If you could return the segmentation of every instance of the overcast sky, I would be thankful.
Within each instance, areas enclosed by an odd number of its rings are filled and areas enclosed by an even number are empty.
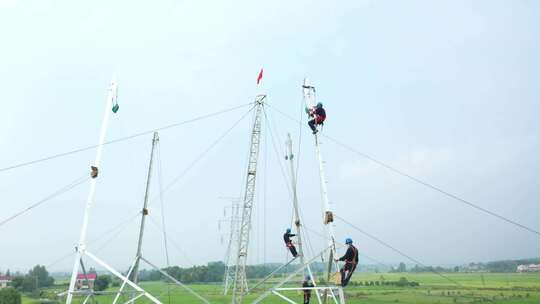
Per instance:
[[[291,200],[279,164],[286,166],[283,156],[286,133],[291,132],[297,149],[300,131],[296,123],[283,117],[272,107],[300,119],[302,79],[307,76],[316,84],[319,101],[323,102],[329,114],[323,132],[383,162],[534,229],[539,229],[540,164],[539,121],[540,103],[540,1],[97,1],[0,0],[0,168],[97,143],[108,84],[113,73],[118,77],[120,111],[112,117],[107,139],[118,138],[253,101],[257,93],[268,93],[268,117],[274,133],[274,147],[268,124],[264,123],[249,263],[284,262],[287,254],[280,235],[291,225]],[[326,140],[323,144],[330,198],[337,214],[426,264],[448,264],[539,256],[540,237],[489,216],[401,176]],[[251,119],[249,114],[163,195],[171,264],[186,266],[224,259],[228,224],[217,229],[229,196],[241,195]],[[89,240],[94,240],[116,226],[122,227],[89,244],[89,249],[119,269],[126,269],[135,253],[139,218],[135,216],[142,206],[152,134],[106,146],[89,228]],[[69,270],[73,261],[69,255],[78,239],[88,187],[87,182],[0,227],[0,270],[11,269],[25,270],[39,262],[54,271]],[[96,150],[92,150],[0,173],[0,221],[88,173]],[[160,132],[161,185],[167,185],[178,176],[249,109],[245,107],[222,115]],[[299,198],[313,253],[323,247],[318,171],[311,134],[304,126],[299,155]],[[162,237],[157,164],[151,185],[150,216],[143,253],[158,265],[165,265]],[[385,263],[410,262],[337,220],[337,239],[352,237],[362,253]],[[266,69],[262,87],[254,85],[259,68]]]

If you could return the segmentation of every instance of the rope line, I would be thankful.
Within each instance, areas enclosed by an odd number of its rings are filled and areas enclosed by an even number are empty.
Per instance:
[[[370,256],[365,254],[366,253],[358,253],[359,256],[363,256],[365,258],[374,262],[380,266],[382,266],[386,268],[392,268],[392,266],[390,265],[385,264]]]
[[[289,186],[288,183],[289,178],[283,167],[282,162],[278,160],[282,159],[279,154],[272,129],[270,122],[267,116],[267,112],[263,109],[264,115],[266,123],[268,126],[268,130],[270,134],[271,140],[276,156],[283,179],[286,188],[288,192],[291,199],[293,198],[292,191]]]
[[[350,226],[356,230],[382,245],[392,250],[402,256],[417,264],[427,268],[425,264],[405,253],[379,238],[363,230],[346,220],[341,217],[334,214],[334,217],[340,220],[344,223]],[[460,283],[445,275],[435,270],[432,270],[432,274],[433,273],[445,279],[459,287],[464,287]]]
[[[470,201],[460,197],[432,184],[413,176],[398,169],[375,158],[357,150],[323,133],[322,136],[328,139],[332,142],[344,148],[385,168],[395,173],[411,180],[455,200],[484,213],[490,215],[508,223],[540,236],[540,231],[534,229],[502,215],[473,203]],[[272,107],[275,111],[296,122],[301,123],[294,118],[274,107]]]
[[[376,163],[381,166],[385,167],[393,172],[405,177],[411,180],[429,188],[449,197],[473,208],[516,226],[538,235],[540,236],[540,232],[523,224],[517,222],[497,213],[475,204],[469,201],[429,183],[419,179],[378,160],[366,154],[356,150],[351,147],[336,140],[328,136],[324,135],[323,136],[338,145],[344,148]]]
[[[103,146],[121,142],[145,135],[150,134],[154,132],[163,130],[198,121],[229,112],[242,108],[253,103],[245,104],[222,110],[203,115],[187,120],[171,124],[161,127],[137,133],[127,136],[104,142]],[[99,147],[101,145],[97,144],[79,148],[69,151],[48,156],[37,159],[30,161],[24,162],[0,168],[0,172],[3,172],[22,167],[70,155],[89,150]]]
[[[173,246],[179,253],[183,255],[190,265],[195,265],[191,259],[189,257],[173,239],[169,236],[167,236],[167,238],[170,244],[174,245]],[[149,214],[148,218],[149,218],[151,223],[159,230],[157,231],[163,232],[163,229],[158,222],[158,221],[151,216]]]
[[[82,177],[78,178],[72,182],[65,186],[57,190],[51,194],[22,210],[5,219],[0,222],[0,227],[30,211],[35,208],[56,197],[72,189],[91,178],[86,174]]]
[[[170,262],[168,248],[166,231],[165,218],[165,214],[163,194],[162,179],[162,165],[161,150],[161,146],[158,141],[158,173],[159,193],[161,212],[161,218],[163,229],[163,238],[165,253],[166,262],[166,266],[169,267],[170,266]],[[169,295],[169,302],[170,300],[170,293]]]
[[[116,230],[113,235],[103,242],[95,251],[96,254],[100,252],[105,249],[108,245],[112,243],[112,241],[116,239],[122,232],[126,230],[129,226],[128,224],[130,224],[138,217],[141,212],[139,212],[134,216],[129,219],[130,220],[125,222],[120,225],[116,226],[114,230]]]
[[[121,229],[126,225],[130,223],[136,218],[138,217],[141,212],[142,211],[137,211],[137,212],[125,220],[116,225],[110,229],[107,230],[103,233],[97,237],[87,242],[87,245],[93,244],[118,229]],[[74,251],[71,252],[55,260],[46,266],[46,268],[50,268],[55,265],[70,257],[74,254]]]
[[[171,181],[163,190],[163,193],[167,191],[177,182],[182,178],[207,154],[224,138],[251,112],[254,108],[254,106],[245,113],[229,128],[222,134],[204,151],[178,176]]]
[[[244,119],[246,115],[250,113],[254,109],[252,108],[247,112],[236,122],[209,147],[196,159],[186,168],[182,174],[173,180],[167,187],[167,189],[160,189],[160,195],[163,195],[164,192],[170,189],[170,187],[182,177],[187,174],[189,170],[193,168],[195,164],[219,142],[223,138],[242,120]],[[112,233],[126,225],[134,219],[140,215],[141,211],[139,210],[132,216],[125,221],[119,224],[108,230],[102,234],[98,237],[88,242],[90,244],[95,242]],[[169,242],[172,243],[175,248],[184,255],[187,260],[191,263],[189,258],[180,248],[176,243],[172,242],[171,237],[166,237]],[[51,263],[48,267],[55,265],[67,258],[71,256],[74,253],[69,253],[55,261]],[[161,159],[160,154],[158,154],[159,162]],[[158,227],[160,227],[157,223],[153,223]],[[155,200],[155,197],[152,197],[151,200]],[[159,231],[163,231],[161,227]],[[152,220],[154,218],[148,217]]]
[[[158,148],[157,152],[158,160],[158,176],[159,192],[159,196],[161,211],[161,218],[163,230],[163,245],[165,250],[166,266],[168,268],[170,267],[169,250],[168,252],[167,236],[166,229],[165,216],[164,201],[163,194],[162,171],[161,145],[158,141]],[[169,281],[167,284],[167,294],[168,304],[172,303],[171,302],[171,285]]]

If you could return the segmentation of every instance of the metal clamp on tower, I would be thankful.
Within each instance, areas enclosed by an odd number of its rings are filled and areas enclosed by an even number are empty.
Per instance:
[[[95,166],[91,166],[91,172],[90,174],[91,178],[97,178],[98,174],[98,168]]]

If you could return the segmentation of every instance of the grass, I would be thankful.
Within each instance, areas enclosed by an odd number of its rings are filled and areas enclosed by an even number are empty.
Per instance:
[[[444,275],[457,282],[460,286],[454,284],[446,279],[431,273],[359,273],[354,276],[352,281],[359,282],[380,281],[396,281],[405,276],[410,281],[420,282],[420,287],[370,286],[347,286],[346,291],[347,303],[386,304],[394,303],[413,304],[429,304],[434,303],[441,304],[460,303],[527,304],[540,303],[540,274],[528,273],[521,274],[515,273],[445,273]],[[203,303],[182,289],[171,285],[170,302],[167,292],[167,285],[163,282],[144,282],[140,284],[149,292],[160,299],[164,304],[175,303]],[[213,303],[230,303],[230,296],[222,296],[222,285],[202,284],[189,286]],[[98,304],[112,303],[113,295],[102,295],[97,297]],[[302,296],[300,292],[285,293],[298,303],[302,303]],[[261,303],[286,303],[275,296],[270,296]],[[246,296],[244,303],[250,303],[263,291],[258,291]],[[22,304],[34,304],[40,302],[25,297]],[[142,297],[137,303],[152,303]],[[318,303],[314,295],[311,303]],[[74,303],[82,303],[82,299],[77,299]],[[124,298],[120,303],[124,303],[128,298]],[[113,291],[117,288],[112,288],[108,291]]]

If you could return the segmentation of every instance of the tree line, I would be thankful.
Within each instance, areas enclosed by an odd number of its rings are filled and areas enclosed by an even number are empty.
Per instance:
[[[226,266],[223,262],[219,261],[220,262],[210,262],[206,265],[184,268],[177,266],[173,266],[161,269],[176,279],[184,283],[210,283],[223,282]],[[279,263],[268,263],[270,264],[252,265],[246,265],[246,274],[248,278],[260,279],[265,277],[283,265]],[[141,270],[139,273],[139,280],[144,281],[148,281],[165,280],[164,276],[157,270]],[[299,265],[295,264],[296,265],[289,265],[280,270],[275,273],[275,276],[282,276],[290,273],[298,269]],[[317,274],[323,272],[325,268],[325,263],[313,263],[311,266],[312,271]]]
[[[418,273],[423,272],[481,272],[504,273],[511,273],[516,272],[519,265],[536,264],[540,264],[540,258],[532,258],[530,259],[504,260],[487,262],[471,263],[464,265],[451,267],[431,266],[415,265],[411,268],[407,268],[406,264],[402,262],[396,267],[392,267],[390,271],[399,273],[408,272]]]

